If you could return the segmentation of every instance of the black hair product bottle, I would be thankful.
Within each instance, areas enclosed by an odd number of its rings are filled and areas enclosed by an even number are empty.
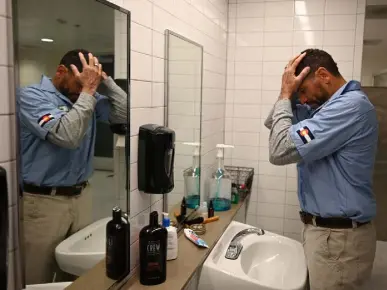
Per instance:
[[[150,224],[142,229],[139,236],[140,250],[140,283],[143,285],[157,285],[165,282],[166,278],[167,245],[167,230],[158,224],[158,215],[157,211],[150,213]]]
[[[118,280],[129,274],[130,256],[129,228],[129,223],[123,218],[121,209],[118,207],[113,207],[113,219],[107,223],[106,230],[106,276],[114,280]]]
[[[214,211],[213,202],[211,199],[209,204],[208,211],[208,218],[210,218],[214,217]]]
[[[184,196],[181,204],[181,210],[180,215],[185,217],[187,213],[187,209],[186,200]]]

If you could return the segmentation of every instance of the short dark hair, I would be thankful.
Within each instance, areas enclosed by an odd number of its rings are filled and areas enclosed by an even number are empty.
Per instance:
[[[330,54],[323,50],[317,49],[306,49],[301,53],[306,53],[305,57],[300,62],[296,69],[296,75],[299,75],[305,67],[310,67],[309,75],[317,71],[320,67],[324,67],[328,72],[337,77],[341,76],[336,62],[335,62]]]
[[[75,66],[76,66],[80,73],[83,69],[83,66],[79,57],[79,53],[83,53],[87,62],[89,61],[88,55],[89,53],[90,52],[84,49],[73,49],[75,50],[68,51],[62,58],[60,62],[60,65],[63,65],[71,71],[71,67],[70,66],[71,64]]]

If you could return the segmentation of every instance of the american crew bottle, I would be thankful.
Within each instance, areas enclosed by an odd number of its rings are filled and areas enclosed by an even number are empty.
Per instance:
[[[140,283],[144,285],[156,285],[165,282],[166,278],[167,243],[167,230],[159,225],[158,220],[158,215],[157,211],[150,213],[150,224],[142,229],[139,236],[140,250]]]
[[[113,219],[107,223],[106,230],[106,275],[113,280],[117,280],[124,277],[124,275],[129,274],[129,267],[130,259],[129,255],[130,251],[129,250],[130,246],[129,239],[129,225],[127,221],[122,217],[122,213],[120,207],[113,207]]]

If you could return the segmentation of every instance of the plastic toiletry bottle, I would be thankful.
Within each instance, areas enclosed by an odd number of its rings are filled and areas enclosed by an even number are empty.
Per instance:
[[[166,228],[168,233],[167,242],[167,260],[173,260],[177,258],[178,254],[178,245],[177,232],[177,228],[172,226],[170,226],[170,221],[169,214],[167,213],[163,213],[163,219],[162,226]]]
[[[106,228],[106,276],[114,280],[117,280],[125,276],[124,275],[129,273],[130,256],[129,228],[129,224],[122,216],[122,210],[118,207],[114,207],[112,213],[113,219],[107,223]]]
[[[157,285],[166,281],[166,269],[167,247],[167,237],[168,233],[166,229],[158,224],[158,215],[157,211],[150,213],[150,223],[141,230],[139,235],[140,257],[140,283],[143,285]]]
[[[208,211],[208,218],[210,218],[214,217],[214,212],[213,201],[211,200],[209,204]]]
[[[200,216],[204,218],[205,219],[209,218],[208,217],[208,211],[207,202],[203,201],[199,209],[199,212]]]
[[[187,212],[187,208],[186,201],[185,197],[183,197],[180,210],[180,215],[182,216],[186,216]]]
[[[239,202],[240,197],[237,186],[235,183],[232,183],[232,204],[238,204]]]
[[[225,170],[224,165],[224,148],[234,148],[234,146],[230,145],[221,144],[217,144],[217,159],[218,163],[217,168],[209,181],[209,193],[210,201],[213,201],[213,207],[215,211],[228,211],[231,207],[231,177],[229,173]]]
[[[184,145],[192,146],[194,147],[192,161],[192,166],[184,171],[183,176],[184,174],[185,194],[187,208],[191,209],[195,209],[196,207],[200,205],[200,166],[199,162],[200,154],[200,143],[193,143],[185,142]]]

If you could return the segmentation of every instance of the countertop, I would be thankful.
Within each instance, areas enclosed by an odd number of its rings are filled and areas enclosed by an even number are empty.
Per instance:
[[[241,207],[245,205],[249,198],[247,198],[237,205],[233,205],[229,211],[223,212],[216,212],[216,215],[220,217],[218,221],[212,223],[206,224],[206,233],[200,237],[208,244],[209,249],[199,248],[190,241],[182,234],[178,237],[179,249],[179,254],[177,259],[172,261],[167,262],[167,280],[162,284],[154,286],[144,286],[140,284],[137,272],[130,278],[120,282],[117,282],[106,277],[105,272],[105,262],[104,260],[99,263],[92,269],[69,286],[65,290],[105,290],[109,289],[114,290],[118,289],[127,290],[140,290],[150,288],[156,290],[178,290],[183,289],[195,272],[204,262],[208,255],[215,245],[225,230],[238,212]]]

